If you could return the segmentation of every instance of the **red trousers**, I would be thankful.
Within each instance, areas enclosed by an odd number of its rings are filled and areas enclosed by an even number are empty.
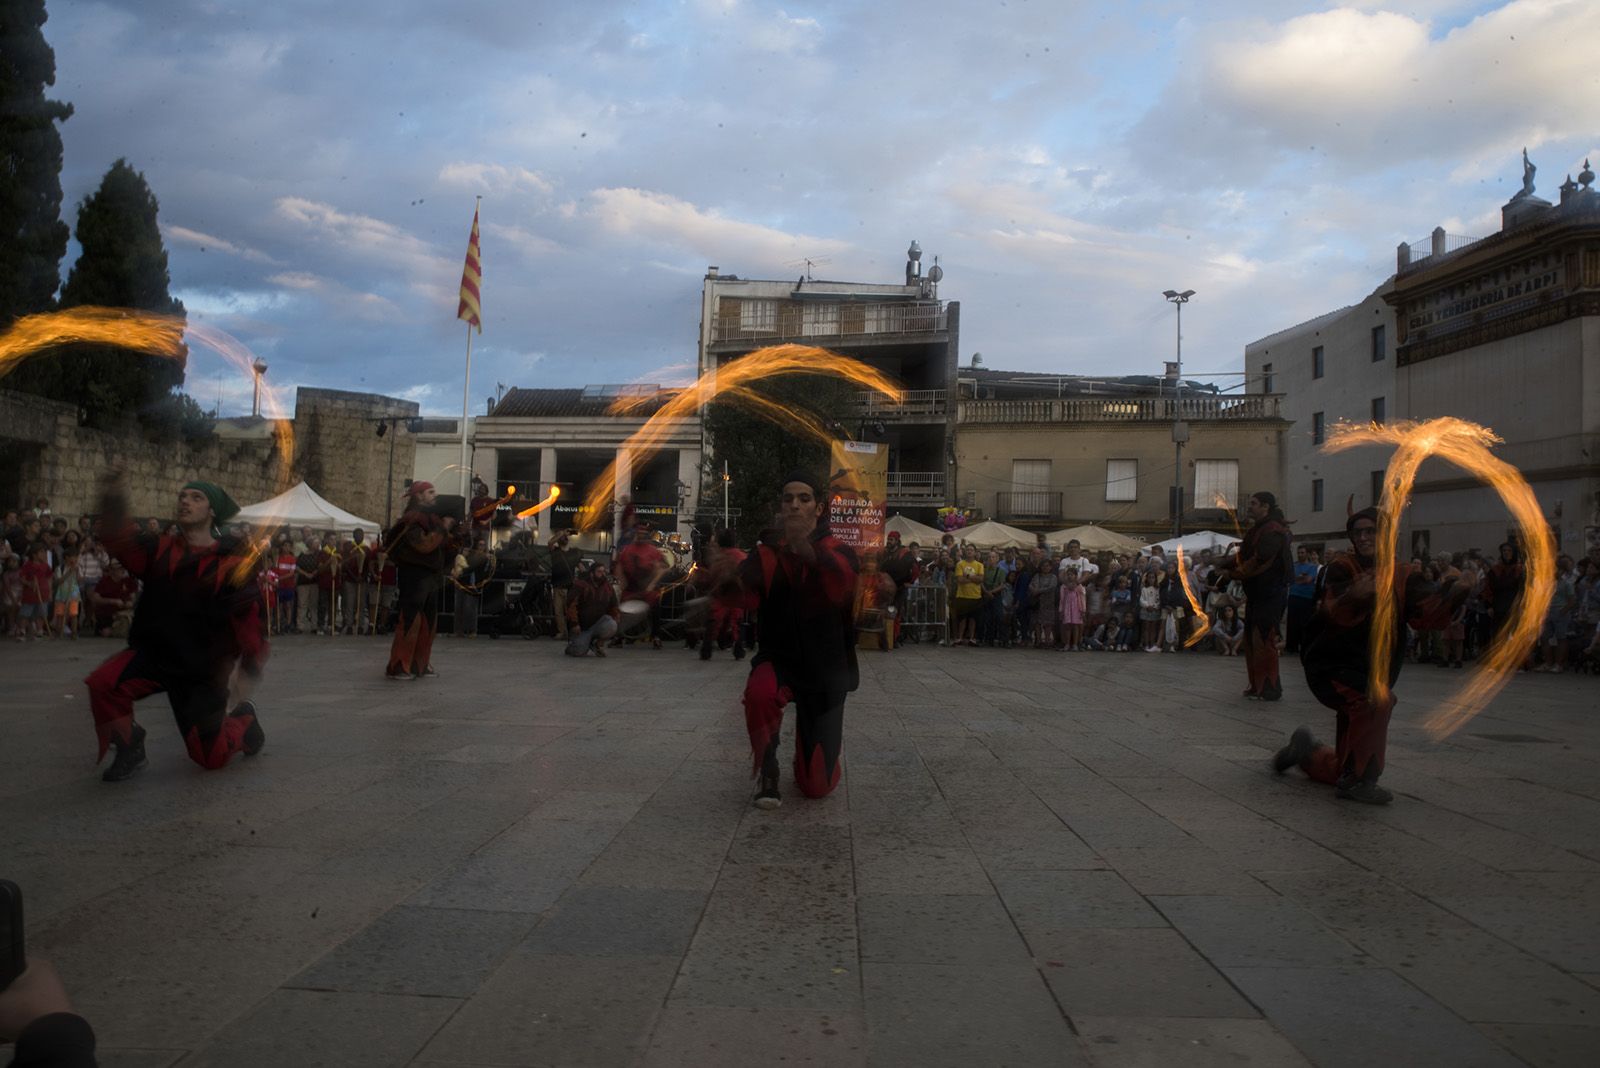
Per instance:
[[[1330,680],[1313,685],[1313,692],[1320,702],[1336,711],[1336,746],[1318,746],[1300,766],[1315,781],[1334,785],[1347,770],[1351,776],[1375,781],[1382,773],[1385,763],[1387,732],[1395,702],[1392,692],[1383,704],[1373,705],[1364,689]]]
[[[166,692],[180,733],[184,738],[190,758],[206,770],[221,768],[243,747],[243,736],[254,721],[253,715],[231,716],[227,715],[228,689],[225,681],[219,684],[214,680],[180,680],[166,677],[134,649],[126,649],[104,662],[85,679],[99,742],[98,759],[103,759],[110,743],[126,744],[131,741],[134,724],[133,702],[160,692]]]
[[[1242,645],[1242,649],[1247,669],[1250,691],[1259,694],[1270,687],[1281,687],[1279,672],[1279,655],[1275,634],[1264,634],[1256,629],[1247,627]]]
[[[781,682],[770,661],[753,667],[746,686],[743,699],[755,770],[770,776],[778,775],[777,750],[784,708],[792,701],[796,707],[796,724],[794,770],[796,784],[804,795],[811,798],[825,797],[836,787],[841,777],[842,721],[845,695],[820,692],[796,692]]]

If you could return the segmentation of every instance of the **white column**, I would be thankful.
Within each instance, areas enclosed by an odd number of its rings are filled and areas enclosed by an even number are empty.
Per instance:
[[[543,447],[540,453],[539,485],[534,496],[535,501],[542,500],[547,496],[558,478],[557,452],[555,448]],[[545,509],[535,517],[537,525],[537,537],[540,542],[547,541],[552,532],[552,509]]]
[[[688,489],[683,494],[685,513],[678,516],[678,529],[681,534],[687,534],[692,521],[692,512],[698,507],[700,495],[701,461],[701,450],[684,448],[678,451],[678,480],[687,485]]]
[[[632,461],[631,454],[628,450],[620,448],[616,450],[614,496],[615,514],[613,528],[613,548],[620,548],[625,532],[621,531],[622,498],[631,496],[632,482]]]

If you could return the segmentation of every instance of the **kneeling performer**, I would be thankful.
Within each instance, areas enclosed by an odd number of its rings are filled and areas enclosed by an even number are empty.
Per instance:
[[[106,485],[97,533],[108,552],[144,584],[133,614],[128,648],[110,658],[86,678],[102,759],[109,745],[117,754],[101,778],[109,782],[124,780],[146,765],[145,729],[134,721],[133,704],[139,699],[165,691],[192,760],[206,769],[220,769],[237,753],[256,754],[264,743],[264,734],[253,704],[243,699],[229,712],[231,685],[246,695],[259,679],[269,650],[262,628],[262,607],[255,566],[247,562],[248,544],[220,535],[218,527],[239,510],[226,492],[209,482],[189,482],[178,494],[176,535],[144,534],[130,518],[121,485],[114,480]]]
[[[738,573],[748,609],[756,611],[759,650],[753,661],[743,700],[755,766],[760,782],[754,804],[768,810],[781,805],[777,751],[784,707],[792,701],[796,708],[795,780],[802,794],[813,799],[827,796],[839,782],[845,696],[859,685],[852,606],[858,568],[853,551],[828,533],[824,520],[826,484],[806,471],[790,473],[781,490],[781,536],[776,545],[760,544],[741,565]]]

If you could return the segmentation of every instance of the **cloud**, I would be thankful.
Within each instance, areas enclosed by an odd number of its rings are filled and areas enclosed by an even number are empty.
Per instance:
[[[635,188],[607,188],[594,190],[589,196],[588,216],[611,234],[661,243],[686,252],[693,250],[701,259],[721,257],[723,261],[747,264],[751,269],[772,270],[800,255],[831,255],[844,253],[852,247],[846,241],[783,231],[776,228],[725,217],[715,210],[706,210],[671,195]]]
[[[276,265],[278,261],[261,251],[241,245],[195,230],[173,224],[162,224],[160,228],[163,235],[166,240],[196,247],[203,251],[214,250],[226,253],[253,262]]]
[[[1600,125],[1600,93],[1594,92],[1594,57],[1600,45],[1600,24],[1590,0],[1516,0],[1440,34],[1427,21],[1391,12],[1341,8],[1301,15],[1276,23],[1211,28],[1201,42],[1192,74],[1175,80],[1135,132],[1135,149],[1204,163],[1209,172],[1188,177],[1238,176],[1291,159],[1326,160],[1353,173],[1395,168],[1434,158],[1456,168],[1464,159],[1497,161],[1523,146],[1590,133]]]
[[[518,166],[479,163],[453,162],[441,169],[437,180],[442,184],[475,192],[502,195],[524,192],[548,195],[554,192],[554,184],[540,173]]]

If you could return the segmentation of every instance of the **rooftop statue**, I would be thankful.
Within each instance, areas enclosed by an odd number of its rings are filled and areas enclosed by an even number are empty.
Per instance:
[[[1512,198],[1516,200],[1531,196],[1535,190],[1534,179],[1537,168],[1529,159],[1526,148],[1522,152],[1523,163],[1523,176],[1522,189]]]

